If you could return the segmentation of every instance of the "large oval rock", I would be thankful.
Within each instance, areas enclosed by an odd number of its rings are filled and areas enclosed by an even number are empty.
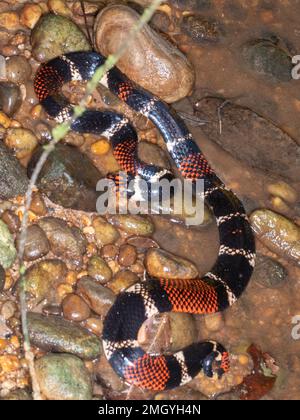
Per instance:
[[[84,34],[72,20],[62,16],[50,13],[43,16],[33,30],[31,36],[32,52],[34,57],[37,61],[44,62],[49,60],[55,57],[69,52],[78,51],[89,51],[91,48]]]
[[[194,72],[192,67],[185,56],[175,47],[160,36],[147,25],[132,42],[129,48],[118,63],[118,67],[131,79],[160,98],[170,103],[178,100],[188,95],[193,87],[194,79]],[[120,46],[124,41],[133,25],[135,25],[140,16],[132,9],[123,5],[112,5],[102,10],[98,15],[95,24],[95,41],[97,49],[106,56],[117,51]]]
[[[35,371],[42,394],[49,400],[92,400],[92,387],[89,373],[82,360],[75,356],[66,354],[49,354],[42,357],[35,362]]]
[[[88,158],[77,149],[73,147],[59,144],[51,154],[48,159],[43,168],[38,179],[37,185],[42,192],[52,201],[64,207],[78,210],[89,211],[95,211],[97,198],[96,189],[97,182],[103,177],[100,173],[93,165]],[[39,148],[34,154],[29,164],[28,171],[30,177],[42,152],[42,148]]]
[[[0,221],[0,264],[4,267],[2,268],[6,269],[10,268],[13,263],[16,259],[17,253],[16,249],[14,245],[14,241],[12,236],[6,224],[1,220]]]
[[[175,279],[192,279],[196,277],[198,273],[197,268],[189,261],[174,255],[161,249],[152,249],[154,248],[148,250],[145,261],[146,268],[149,274],[152,276],[160,278],[161,277]]]
[[[1,169],[0,174],[0,199],[4,199],[4,200],[16,197],[16,196],[25,194],[29,183],[26,173],[24,169],[20,164],[16,157],[14,157],[11,151],[0,141],[0,165]]]
[[[250,218],[251,224],[257,236],[263,243],[265,245],[274,252],[284,257],[286,257],[294,261],[300,265],[300,228],[290,220],[283,216],[266,209],[257,210],[251,214]]]
[[[28,313],[28,326],[31,343],[45,351],[51,351],[61,353],[70,353],[79,357],[85,360],[94,359],[98,357],[102,352],[100,340],[93,334],[89,332],[84,328],[78,325],[57,316],[51,316],[47,317],[33,312]]]
[[[197,116],[209,122],[201,126],[202,130],[207,137],[218,144],[235,157],[245,162],[249,165],[295,181],[299,181],[299,173],[294,169],[300,167],[300,148],[294,140],[278,127],[249,109],[235,105],[222,99],[209,97],[201,100],[198,107]],[[220,111],[222,120],[222,131],[220,134]]]

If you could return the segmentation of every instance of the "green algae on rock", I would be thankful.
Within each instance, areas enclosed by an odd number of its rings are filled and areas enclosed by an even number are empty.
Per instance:
[[[33,30],[31,36],[32,51],[33,55],[37,61],[44,62],[63,54],[76,51],[87,51],[92,49],[86,37],[79,27],[71,20],[62,16],[50,13],[43,16]]]
[[[35,370],[38,382],[43,396],[50,400],[92,400],[92,388],[90,375],[82,360],[74,355],[66,354],[48,354],[35,361]]]
[[[28,324],[30,339],[32,344],[46,351],[51,351],[61,353],[69,353],[77,356],[85,360],[96,359],[102,352],[101,342],[98,337],[97,337],[84,328],[60,317],[56,316],[44,316],[37,313],[29,312],[28,315]]]

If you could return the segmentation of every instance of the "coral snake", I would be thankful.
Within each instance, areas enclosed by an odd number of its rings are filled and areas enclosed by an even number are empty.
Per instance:
[[[137,338],[140,327],[148,318],[156,314],[170,311],[197,314],[209,314],[224,310],[235,302],[245,289],[253,271],[255,260],[255,245],[253,235],[243,205],[232,191],[227,188],[216,175],[192,138],[183,121],[163,102],[128,79],[118,68],[114,67],[103,78],[101,82],[112,92],[134,110],[145,116],[153,122],[164,138],[168,151],[175,163],[182,177],[194,181],[201,178],[204,182],[204,197],[216,217],[220,240],[219,254],[213,267],[204,277],[191,280],[176,280],[146,276],[145,280],[120,293],[104,320],[103,337],[104,351],[114,370],[129,383],[145,389],[156,390],[170,389],[185,384],[202,370],[206,376],[211,377],[216,373],[220,378],[229,368],[229,355],[222,345],[212,341],[193,344],[173,354],[148,354],[139,345]],[[61,93],[62,85],[70,81],[85,81],[91,79],[96,69],[105,62],[105,57],[95,52],[76,52],[60,56],[40,66],[35,78],[35,91],[40,102],[48,114],[58,122],[68,121],[73,114],[73,107]],[[72,123],[71,127],[75,132],[101,134],[110,139],[115,157],[121,168],[133,177],[138,176],[149,182],[154,179],[171,178],[172,174],[165,169],[140,161],[137,154],[138,140],[136,132],[126,117],[115,112],[89,109]]]

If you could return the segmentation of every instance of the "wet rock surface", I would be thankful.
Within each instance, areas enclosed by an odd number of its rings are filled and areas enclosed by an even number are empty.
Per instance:
[[[118,66],[127,76],[151,92],[168,102],[174,102],[184,97],[191,91],[194,80],[194,73],[190,64],[184,55],[172,45],[146,25],[137,38],[133,41],[130,49],[120,60]],[[95,23],[95,42],[97,47],[102,54],[106,56],[115,52],[132,25],[136,22],[139,16],[134,10],[122,5],[114,5],[105,9],[99,14]]]
[[[77,284],[77,294],[81,296],[88,304],[92,310],[102,317],[104,317],[114,302],[116,297],[112,291],[106,287],[102,286],[93,279],[87,276],[80,279]]]
[[[109,220],[113,225],[130,234],[134,235],[138,235],[147,236],[152,234],[154,230],[153,224],[149,218],[137,215],[125,214],[118,214],[109,216]]]
[[[220,40],[221,34],[216,21],[200,16],[195,16],[191,15],[189,16],[185,16],[182,21],[181,24],[182,31],[191,37],[192,40],[199,43],[208,42],[216,43]]]
[[[49,354],[42,357],[35,362],[35,368],[38,382],[42,392],[45,397],[50,400],[92,400],[92,389],[90,375],[81,359],[75,356],[64,354],[57,355],[55,354]]]
[[[197,116],[209,122],[200,128],[208,138],[215,142],[235,157],[245,162],[249,165],[281,176],[297,182],[298,178],[294,168],[300,166],[300,147],[290,136],[270,122],[249,109],[240,107],[222,99],[209,97],[200,101],[197,110]],[[222,130],[220,134],[220,117],[222,122]]]
[[[147,271],[150,275],[159,278],[184,279],[192,279],[196,277],[198,273],[197,269],[191,262],[160,249],[149,249],[146,255],[145,263]]]
[[[50,217],[40,219],[38,223],[45,233],[49,241],[52,252],[57,256],[62,256],[69,261],[72,266],[76,267],[80,267],[82,264],[82,255],[85,251],[85,247],[80,243],[77,236],[68,225],[68,224],[61,219]]]
[[[285,217],[269,210],[261,209],[263,210],[258,210],[251,214],[250,218],[251,224],[257,236],[266,246],[277,254],[292,260],[296,263],[300,265],[300,227]]]
[[[31,41],[34,57],[38,60],[36,61],[44,62],[56,57],[65,53],[76,51],[86,51],[91,49],[89,44],[85,36],[78,26],[69,19],[65,17],[50,13],[43,16],[33,30],[31,37]]]
[[[27,231],[26,240],[24,246],[24,259],[28,261],[32,261],[40,258],[46,255],[50,250],[50,245],[46,235],[44,231],[37,225],[33,225],[28,227]],[[17,246],[18,248],[21,241],[17,240]]]
[[[97,183],[102,177],[98,170],[92,164],[87,157],[82,154],[74,147],[62,145],[57,145],[55,150],[49,157],[41,172],[38,181],[38,186],[42,192],[50,198],[54,202],[64,207],[87,211],[95,211],[97,198],[96,187]],[[29,166],[29,176],[31,175],[41,153],[39,148],[35,154],[34,154]],[[79,172],[77,168],[82,168]]]
[[[112,276],[112,272],[110,268],[107,264],[104,259],[98,256],[94,256],[89,260],[88,267],[88,272],[89,276],[93,277],[97,282],[105,284],[106,283],[110,280]]]
[[[64,262],[57,260],[43,260],[45,261],[40,261],[31,266],[25,273],[25,289],[28,296],[30,305],[35,305],[39,303],[46,298],[50,299],[53,298],[53,294],[55,293],[55,288],[59,284],[63,282],[65,277],[67,273],[67,268]]]
[[[7,199],[12,198],[25,193],[29,182],[24,169],[20,164],[18,160],[14,157],[11,151],[0,141],[0,165],[1,169],[0,178],[0,199]]]
[[[3,111],[6,115],[10,117],[14,115],[19,109],[22,103],[21,94],[20,88],[15,84],[10,82],[0,82],[0,110]]]
[[[62,318],[54,316],[50,316],[46,317],[36,313],[28,313],[29,333],[32,344],[46,351],[51,351],[61,353],[69,353],[77,356],[84,360],[95,359],[102,353],[100,340],[94,335],[90,333],[84,328]]]

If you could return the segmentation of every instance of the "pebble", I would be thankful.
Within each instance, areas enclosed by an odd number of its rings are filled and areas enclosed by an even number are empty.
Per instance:
[[[17,13],[12,11],[10,12],[4,12],[0,13],[0,27],[2,27],[8,30],[9,31],[15,31],[19,29],[20,29],[20,21],[19,17]]]
[[[17,310],[17,306],[16,303],[10,300],[9,300],[2,304],[0,315],[4,320],[7,320],[13,317],[15,314]]]
[[[44,62],[63,54],[76,51],[89,51],[91,48],[84,34],[74,22],[66,17],[50,13],[43,16],[42,17],[34,28],[31,35],[32,53],[34,57],[37,61]]]
[[[17,253],[16,249],[14,245],[14,240],[9,230],[7,225],[1,220],[0,221],[0,265],[5,269],[7,269],[11,267],[15,260],[17,255]]]
[[[17,233],[20,227],[20,221],[18,217],[15,213],[10,210],[5,210],[2,215],[2,217],[1,217],[3,221],[7,226],[9,230],[12,234],[15,233]]]
[[[272,251],[295,262],[300,265],[300,228],[290,220],[283,216],[266,209],[261,209],[253,212],[250,217],[252,227],[259,240]]]
[[[1,294],[4,289],[5,283],[5,272],[4,268],[0,265],[0,292]]]
[[[174,102],[188,95],[192,89],[194,81],[194,71],[192,66],[187,59],[177,48],[162,37],[146,24],[137,38],[132,42],[130,47],[123,56],[118,63],[118,67],[132,80],[162,99],[168,102]],[[96,19],[94,28],[96,48],[105,56],[116,52],[121,43],[128,34],[130,28],[136,23],[140,16],[136,11],[124,5],[112,5],[100,11]]]
[[[40,174],[37,182],[37,186],[41,192],[45,194],[51,201],[66,208],[71,208],[76,210],[89,211],[95,211],[97,198],[96,187],[97,183],[103,177],[100,173],[87,157],[74,147],[59,144],[48,158]],[[28,173],[30,177],[43,150],[42,148],[38,148],[34,154],[28,166]],[[79,172],[77,168],[81,168]]]
[[[138,215],[124,214],[118,214],[109,216],[109,220],[113,225],[126,232],[133,235],[149,236],[153,233],[154,229],[154,225],[148,217],[143,217]]]
[[[16,84],[9,82],[0,82],[0,108],[8,117],[12,117],[19,109],[21,107],[22,101],[20,88]],[[10,125],[5,124],[8,126]]]
[[[84,325],[89,331],[98,336],[101,336],[103,328],[103,322],[100,318],[94,317],[90,317],[85,321]]]
[[[138,251],[140,253],[142,253],[146,251],[147,249],[152,248],[158,248],[158,244],[153,239],[145,237],[133,236],[129,238],[128,237],[127,243],[134,246]]]
[[[33,261],[47,255],[50,250],[50,245],[46,235],[44,231],[37,225],[32,225],[27,228],[27,233],[25,242],[24,247],[24,259],[27,261]],[[16,243],[19,248],[20,243],[18,236]]]
[[[25,158],[26,157],[31,156],[38,144],[38,140],[32,131],[24,128],[10,128],[7,132],[5,138],[5,143],[8,148],[14,151],[15,156],[19,159]]]
[[[297,201],[298,195],[294,188],[290,186],[290,185],[283,181],[280,181],[275,183],[268,185],[267,189],[269,193],[276,197],[278,197],[282,199],[288,203],[293,204]]]
[[[4,127],[4,129],[8,128],[10,126],[11,122],[10,118],[4,113],[0,111],[0,126]]]
[[[191,262],[187,260],[174,255],[161,249],[148,249],[145,260],[145,265],[148,273],[152,276],[159,278],[182,279],[194,279],[198,274],[197,268]]]
[[[203,133],[212,141],[216,143],[236,158],[246,163],[251,167],[255,167],[265,172],[270,172],[283,178],[298,182],[299,176],[295,168],[300,166],[300,146],[285,132],[264,118],[247,108],[241,107],[229,102],[224,103],[224,99],[208,97],[199,101],[197,105],[197,117],[210,122],[201,126]],[[222,106],[222,132],[220,136],[220,124],[218,111]],[[243,147],[241,147],[241,138],[243,138]]]
[[[88,304],[92,310],[102,317],[104,317],[114,302],[116,297],[112,291],[106,287],[102,286],[90,277],[87,276],[80,279],[77,284],[77,294],[81,296]]]
[[[23,56],[18,55],[20,56],[13,56],[8,58],[6,64],[6,76],[8,80],[14,83],[18,84],[22,84],[26,83],[29,79],[31,75],[32,71],[31,67],[27,59]]]
[[[47,4],[50,11],[58,15],[64,16],[67,17],[72,17],[72,13],[64,1],[60,0],[48,0]]]
[[[42,393],[45,398],[49,400],[92,400],[92,388],[91,379],[88,371],[85,366],[84,362],[79,358],[75,356],[67,354],[62,354],[58,355],[54,354],[48,354],[35,361],[35,373]]]
[[[99,338],[89,332],[84,328],[60,317],[54,316],[50,316],[46,317],[37,313],[29,312],[28,315],[28,323],[30,339],[33,345],[36,346],[45,351],[51,351],[59,353],[69,353],[77,356],[84,360],[92,360],[100,356],[102,352],[101,344]]]
[[[188,15],[183,17],[181,24],[181,28],[183,32],[190,36],[192,40],[200,44],[204,42],[210,42],[217,43],[220,39],[220,35],[219,25],[216,21],[200,16]]]
[[[64,299],[62,303],[62,307],[64,318],[71,321],[78,321],[78,322],[86,320],[90,315],[90,308],[82,298],[75,294],[68,294]]]
[[[277,42],[273,42],[272,40],[260,39],[259,40],[251,41],[243,45],[242,50],[242,56],[248,68],[249,68],[257,74],[270,78],[271,76],[275,81],[286,82],[292,80],[292,72],[293,66],[290,53]]]
[[[256,257],[256,263],[255,268],[253,274],[253,280],[265,287],[270,288],[275,288],[282,285],[285,281],[288,275],[287,270],[278,262],[272,258],[259,254]]]
[[[108,153],[111,147],[110,143],[105,139],[101,139],[91,145],[91,152],[96,155],[98,155],[100,156]]]
[[[89,260],[88,265],[88,272],[89,276],[93,277],[96,281],[102,284],[104,284],[108,282],[112,277],[112,272],[110,268],[107,264],[104,259],[100,257],[95,255]]]
[[[106,259],[110,260],[114,260],[118,254],[119,250],[117,246],[112,244],[107,244],[109,245],[104,245],[102,249],[101,250],[101,256]]]
[[[104,219],[100,217],[98,217],[93,220],[92,225],[94,227],[95,231],[95,237],[97,245],[100,247],[107,245],[113,244],[119,239],[120,235],[117,229],[109,223]]]
[[[25,4],[25,5],[21,11],[20,18],[21,24],[30,29],[33,29],[36,25],[42,15],[42,11],[41,7],[37,4]]]
[[[139,143],[139,144],[138,150],[139,158],[143,161],[151,165],[156,165],[163,168],[168,169],[170,169],[170,165],[168,157],[165,151],[163,150],[155,144],[153,144],[147,141],[143,141]]]
[[[108,287],[116,294],[116,295],[130,287],[138,282],[139,282],[139,278],[136,273],[131,272],[133,271],[127,270],[122,270],[118,272],[117,272],[114,277],[112,281],[111,280],[107,286]]]
[[[27,270],[25,276],[25,290],[30,298],[30,304],[35,305],[39,303],[43,300],[47,298],[49,301],[55,292],[55,288],[63,281],[67,273],[67,268],[64,262],[57,260],[44,260],[36,263],[31,266]]]
[[[42,228],[46,235],[49,241],[52,252],[57,256],[62,257],[67,260],[71,266],[77,267],[81,267],[83,262],[82,256],[85,251],[85,246],[80,242],[77,231],[72,230],[64,220],[52,217],[44,217],[38,221],[38,225]]]
[[[43,314],[49,316],[49,315],[60,316],[62,315],[62,310],[60,305],[50,304],[43,306],[42,311]]]
[[[224,322],[223,315],[220,313],[216,313],[212,314],[207,314],[204,319],[205,325],[208,331],[212,332],[216,332],[221,330],[224,326]]]
[[[132,265],[136,262],[137,256],[136,248],[134,246],[126,244],[125,244],[121,246],[119,250],[118,260],[119,264],[125,267],[128,267]]]
[[[17,159],[7,147],[0,141],[0,165],[1,169],[0,174],[0,199],[4,199],[4,200],[16,197],[16,196],[25,194],[28,186],[29,182],[24,169],[21,165]]]
[[[47,208],[44,200],[40,193],[36,192],[34,193],[33,193],[31,202],[30,207],[30,211],[31,211],[38,216],[42,216],[46,215],[47,211]]]

